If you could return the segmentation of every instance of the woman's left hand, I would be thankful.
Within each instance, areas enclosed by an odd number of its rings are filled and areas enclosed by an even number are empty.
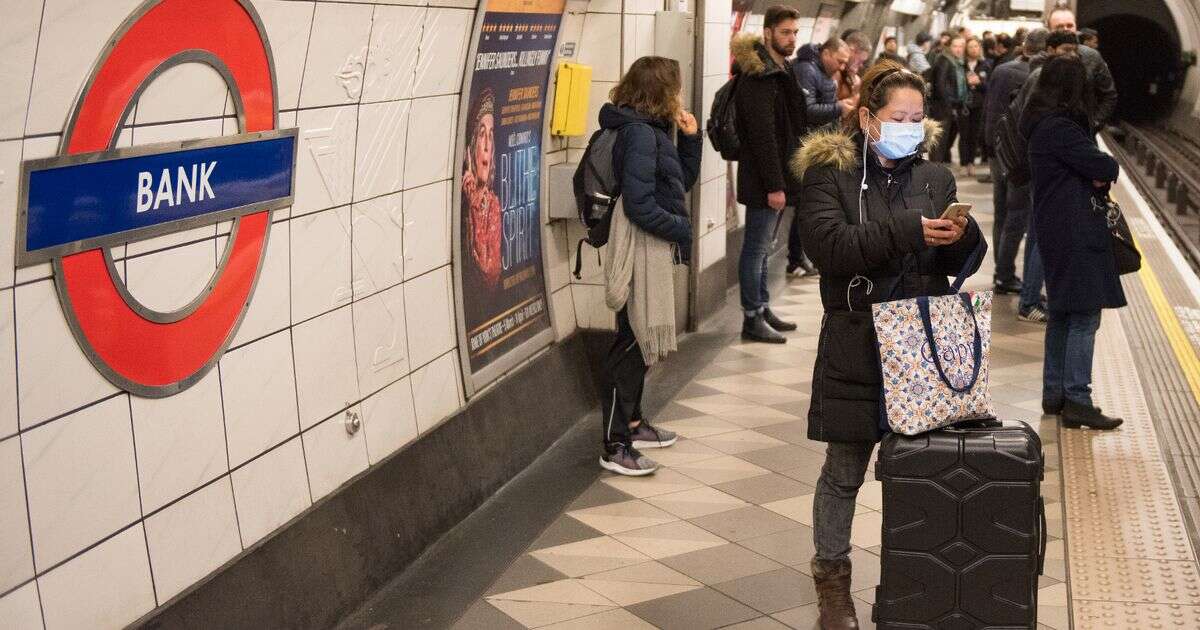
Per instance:
[[[694,115],[681,108],[676,118],[676,123],[681,131],[686,135],[690,136],[696,134],[698,130],[698,124]]]

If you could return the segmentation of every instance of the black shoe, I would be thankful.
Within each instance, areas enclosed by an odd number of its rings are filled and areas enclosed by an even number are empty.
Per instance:
[[[777,344],[783,344],[787,342],[787,339],[768,324],[761,313],[753,317],[748,317],[744,319],[743,328],[741,336],[743,340]]]
[[[1062,411],[1061,427],[1066,428],[1079,428],[1086,427],[1101,430],[1111,430],[1123,424],[1123,419],[1110,417],[1103,414],[1099,408],[1088,405],[1082,405],[1069,400],[1064,403]]]
[[[800,262],[800,268],[803,269],[806,275],[815,277],[820,275],[819,270],[812,264],[810,260],[806,258]]]
[[[784,332],[797,330],[798,326],[795,323],[782,320],[775,315],[769,307],[764,309],[763,316],[767,324],[768,324],[776,331]]]
[[[994,290],[996,294],[1006,295],[1013,295],[1020,294],[1023,286],[1021,281],[1017,279],[1002,281],[996,281],[994,285]]]
[[[1052,415],[1056,416],[1062,414],[1064,405],[1063,400],[1054,401],[1043,399],[1042,402],[1042,408],[1045,415]]]

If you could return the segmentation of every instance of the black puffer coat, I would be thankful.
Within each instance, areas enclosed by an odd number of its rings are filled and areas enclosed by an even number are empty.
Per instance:
[[[686,256],[691,252],[692,230],[685,195],[698,178],[702,149],[701,134],[692,135],[678,134],[678,146],[670,139],[671,124],[628,108],[606,103],[600,111],[599,122],[603,129],[619,129],[620,133],[613,147],[614,172],[620,177],[623,206],[630,221],[651,235],[678,244],[681,255]]]
[[[806,126],[803,95],[790,69],[778,66],[769,55],[758,36],[742,35],[735,38],[731,46],[736,71],[740,76],[735,96],[738,134],[742,144],[738,161],[737,202],[751,207],[766,208],[768,193],[785,190],[788,205],[796,205],[799,200],[799,181],[792,176],[787,167],[788,161],[798,147]]]
[[[1105,217],[1092,209],[1092,196],[1107,191],[1094,188],[1093,181],[1111,182],[1117,179],[1119,167],[1113,158],[1099,149],[1082,115],[1077,120],[1061,112],[1041,116],[1031,115],[1021,120],[1021,129],[1028,139],[1032,177],[1033,219],[1045,271],[1049,310],[1061,312],[1087,312],[1126,306],[1126,300],[1118,273]]]
[[[798,212],[804,249],[821,272],[820,287],[824,313],[812,386],[808,438],[826,442],[869,442],[879,440],[881,381],[877,345],[870,304],[922,296],[948,294],[950,287],[947,277],[959,274],[976,246],[987,247],[977,223],[971,219],[964,237],[955,245],[933,248],[925,245],[921,217],[936,218],[956,199],[956,182],[946,167],[925,161],[919,154],[898,162],[889,177],[871,150],[866,192],[860,189],[863,176],[862,135],[822,129],[807,137],[792,166],[803,181],[804,201]],[[941,130],[933,120],[927,120],[925,150],[936,142]],[[859,192],[865,223],[859,216]]]

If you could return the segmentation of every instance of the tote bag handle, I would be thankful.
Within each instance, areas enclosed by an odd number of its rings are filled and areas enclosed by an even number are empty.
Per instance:
[[[981,367],[982,359],[982,340],[977,319],[968,294],[957,294],[967,311],[971,316],[974,329],[973,348],[973,372],[969,383],[962,387],[955,386],[948,378],[944,370],[938,350],[936,338],[934,334],[930,311],[929,298],[924,296],[916,299],[925,333],[939,377],[954,392],[962,394],[968,393],[976,385]]]
[[[962,287],[969,276],[979,263],[986,250],[985,240],[981,237],[979,243],[968,257],[960,271],[951,285],[950,294],[955,294],[960,292]]]

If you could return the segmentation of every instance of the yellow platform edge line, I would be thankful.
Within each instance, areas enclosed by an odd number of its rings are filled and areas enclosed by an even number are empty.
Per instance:
[[[1179,365],[1190,387],[1193,396],[1200,404],[1200,358],[1178,319],[1177,314],[1167,299],[1157,275],[1147,259],[1143,256],[1143,263],[1139,276],[1162,328],[1173,350]]]

